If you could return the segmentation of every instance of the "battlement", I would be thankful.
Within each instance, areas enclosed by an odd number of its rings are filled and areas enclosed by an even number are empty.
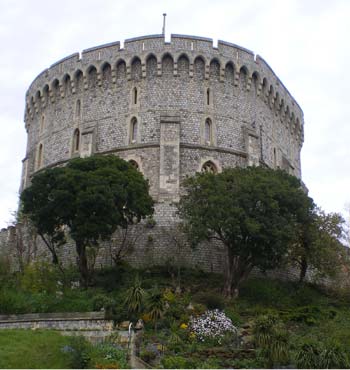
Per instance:
[[[218,40],[218,46],[214,46],[213,40],[209,38],[177,34],[172,34],[170,42],[166,42],[163,35],[157,34],[125,39],[123,49],[119,41],[105,44],[83,50],[81,54],[75,53],[56,62],[39,74],[30,86],[27,92],[27,104],[31,99],[35,101],[35,96],[41,96],[46,84],[50,90],[53,81],[58,80],[62,85],[62,79],[68,75],[72,79],[77,71],[81,70],[84,76],[87,75],[87,70],[93,66],[99,73],[102,66],[107,63],[114,69],[117,62],[123,60],[129,69],[134,58],[141,60],[142,64],[146,64],[146,58],[151,54],[155,56],[158,62],[161,62],[165,54],[170,55],[176,63],[181,55],[185,54],[192,65],[197,56],[203,58],[207,66],[215,59],[219,61],[222,70],[230,63],[236,68],[237,78],[242,67],[247,73],[250,80],[254,74],[260,77],[260,84],[266,78],[268,87],[284,101],[284,105],[289,107],[289,112],[296,109],[295,115],[303,123],[303,114],[299,105],[265,60],[260,56],[245,48],[229,42]]]

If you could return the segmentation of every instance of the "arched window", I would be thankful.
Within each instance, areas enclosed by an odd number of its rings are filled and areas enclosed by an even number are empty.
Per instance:
[[[136,118],[135,117],[131,120],[130,133],[130,143],[136,143],[137,139],[138,123]]]
[[[212,161],[206,161],[203,165],[201,171],[205,173],[217,173],[217,167],[215,165]]]
[[[134,105],[136,105],[138,100],[138,92],[136,87],[134,87],[132,95],[132,100]]]
[[[44,145],[40,144],[38,150],[37,165],[37,169],[40,169],[42,167],[43,161],[43,146]]]
[[[212,123],[210,119],[208,117],[205,122],[204,131],[204,136],[205,144],[210,145],[212,142]]]
[[[80,131],[77,127],[77,129],[75,129],[73,136],[73,152],[79,152],[80,146]]]
[[[139,166],[137,162],[134,160],[129,160],[129,163],[137,170],[139,170]]]
[[[76,102],[75,113],[75,118],[79,119],[81,115],[81,102],[79,98]]]

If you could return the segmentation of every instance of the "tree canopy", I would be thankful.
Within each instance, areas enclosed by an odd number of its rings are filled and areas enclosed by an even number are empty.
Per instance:
[[[28,215],[41,236],[48,236],[54,242],[63,240],[62,230],[65,225],[71,238],[75,241],[82,281],[86,284],[88,279],[86,252],[86,246],[97,246],[99,241],[108,239],[118,226],[125,227],[129,224],[137,222],[153,213],[153,201],[149,194],[149,184],[138,171],[129,163],[113,155],[72,159],[66,166],[47,169],[35,175],[30,186],[22,192],[21,199],[23,213]]]
[[[260,167],[226,169],[220,174],[202,173],[186,180],[184,184],[186,193],[180,202],[179,207],[180,214],[184,221],[184,228],[192,245],[197,245],[204,240],[216,240],[225,247],[226,260],[224,294],[229,297],[233,294],[237,295],[239,286],[246,278],[254,267],[264,270],[275,268],[287,253],[290,244],[297,232],[298,225],[306,220],[310,211],[313,207],[313,202],[302,189],[300,181],[296,178],[280,170],[276,170]]]
[[[290,260],[298,265],[300,270],[299,279],[299,283],[303,282],[307,272],[310,267],[320,276],[330,276],[334,277],[340,270],[342,265],[346,263],[345,252],[345,247],[341,241],[344,237],[344,225],[345,221],[341,215],[337,213],[330,213],[328,214],[316,206],[310,211],[308,219],[300,225],[297,236],[290,250]]]

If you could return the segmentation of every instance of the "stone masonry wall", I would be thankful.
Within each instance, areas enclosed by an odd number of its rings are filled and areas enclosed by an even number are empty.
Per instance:
[[[119,42],[91,48],[64,58],[45,70],[33,81],[26,94],[25,126],[28,134],[26,156],[23,161],[23,169],[20,191],[29,185],[33,175],[42,169],[63,164],[73,157],[112,153],[133,162],[150,182],[150,192],[156,203],[155,214],[156,226],[148,229],[140,226],[144,235],[138,239],[137,247],[128,258],[135,266],[164,262],[178,254],[168,230],[176,225],[177,220],[175,203],[182,193],[181,183],[184,178],[204,169],[219,172],[226,167],[264,164],[273,168],[280,167],[301,178],[300,152],[303,141],[303,113],[294,99],[265,61],[248,50],[220,40],[215,48],[211,39],[173,34],[170,43],[166,43],[162,35],[153,35],[126,40],[122,49]],[[210,246],[204,247],[199,251],[186,250],[183,258],[192,266],[202,266],[205,270],[222,271],[224,256]],[[111,263],[108,246],[98,255],[98,263]],[[45,255],[45,251],[37,240],[36,256]],[[67,261],[75,257],[71,247],[64,252]]]

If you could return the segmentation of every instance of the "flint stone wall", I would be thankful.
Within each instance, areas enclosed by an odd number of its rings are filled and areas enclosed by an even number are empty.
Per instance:
[[[242,47],[221,40],[216,47],[211,39],[173,34],[169,44],[161,34],[125,40],[123,48],[116,42],[88,49],[64,58],[39,74],[30,86],[26,94],[25,126],[28,134],[26,155],[24,159],[20,191],[29,185],[33,175],[46,168],[64,164],[71,158],[96,154],[113,154],[134,163],[149,181],[151,194],[156,203],[154,218],[156,222],[154,227],[136,227],[134,233],[143,233],[132,252],[126,258],[135,266],[164,263],[170,260],[181,260],[181,264],[221,273],[226,259],[219,248],[206,244],[196,250],[185,247],[180,252],[171,231],[178,222],[175,205],[183,192],[181,184],[184,178],[202,170],[207,162],[217,171],[230,167],[262,164],[274,168],[280,167],[301,178],[300,152],[303,141],[303,112],[293,97],[269,66],[261,57]],[[38,238],[33,238],[30,250],[30,259],[49,258],[46,249]],[[110,245],[105,242],[96,259],[96,265],[112,264]],[[75,252],[70,241],[60,253],[65,264],[75,263]],[[0,232],[1,249],[7,257],[15,260],[16,248],[10,248]],[[206,121],[210,123],[208,131]]]

